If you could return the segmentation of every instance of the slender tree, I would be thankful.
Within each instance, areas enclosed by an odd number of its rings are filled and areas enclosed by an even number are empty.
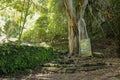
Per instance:
[[[20,30],[19,39],[18,39],[20,42],[23,31],[26,21],[28,15],[28,11],[30,6],[30,0],[28,0],[27,5],[27,6],[24,19],[22,26],[21,27],[21,22],[20,25]],[[23,12],[22,14],[21,12],[21,20],[22,18]],[[24,4],[23,2],[23,6],[24,8]],[[24,1],[25,3],[25,0]]]

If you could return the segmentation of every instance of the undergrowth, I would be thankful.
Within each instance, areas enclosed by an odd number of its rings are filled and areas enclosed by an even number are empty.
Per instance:
[[[30,69],[35,67],[38,66],[42,65],[42,64],[51,60],[52,60],[53,56],[53,49],[51,48],[47,48],[32,46],[21,45],[17,44],[6,43],[4,44],[0,44],[0,73],[3,74],[13,73],[18,71],[21,70]]]

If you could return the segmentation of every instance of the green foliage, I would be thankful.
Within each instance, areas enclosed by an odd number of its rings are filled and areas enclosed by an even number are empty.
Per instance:
[[[26,31],[22,36],[22,41],[29,42],[40,42],[48,40],[47,39],[46,35],[47,35],[45,31],[47,30],[44,28],[36,27],[35,29]]]
[[[29,10],[22,36],[22,41],[29,42],[33,42],[52,41],[55,37],[57,35],[63,35],[63,36],[67,34],[67,21],[64,9],[64,6],[63,1],[65,0],[30,0],[30,3]],[[90,38],[95,39],[103,38],[104,37],[102,36],[111,38],[117,37],[120,41],[120,26],[119,28],[120,22],[120,10],[119,8],[120,0],[88,0],[89,2],[89,3],[86,9],[85,15],[85,19],[88,31]],[[0,29],[0,33],[1,37],[4,33],[7,37],[7,38],[16,37],[16,39],[19,35],[20,30],[21,32],[20,23],[24,24],[25,14],[27,7],[28,0],[0,0],[0,8],[0,24],[1,22]],[[77,8],[77,7],[80,1],[81,6],[83,4],[84,0],[73,0],[74,5],[76,10],[75,11],[76,13],[79,12]],[[3,24],[1,21],[4,21]]]
[[[49,23],[48,20],[47,16],[42,16],[41,18],[40,16],[36,22],[36,26],[39,27],[47,27],[48,23]]]
[[[7,38],[12,37],[17,37],[17,36],[19,33],[19,25],[15,22],[11,20],[7,20],[4,26],[4,34],[6,34]]]
[[[0,37],[2,33],[2,28],[0,26]]]
[[[30,2],[29,10],[28,14],[22,36],[22,41],[35,42],[47,41],[51,41],[54,37],[56,35],[63,35],[67,33],[67,21],[65,17],[65,14],[62,10],[61,12],[61,8],[63,8],[63,4],[62,6],[61,3],[63,1],[53,0],[33,0],[31,1]],[[2,0],[1,2],[0,0],[1,5],[3,3],[5,4],[0,6],[0,10],[1,8],[2,10],[0,14],[0,17],[3,17],[3,21],[5,22],[5,25],[2,25],[3,29],[5,35],[7,35],[7,38],[16,37],[16,38],[20,35],[19,33],[21,29],[20,27],[20,23],[23,24],[24,20],[25,17],[24,17],[27,6],[27,1],[22,0],[8,0],[5,2]],[[36,14],[37,12],[37,16],[33,16]],[[33,22],[30,21],[34,20],[33,21]],[[32,26],[31,24],[32,22]]]
[[[51,48],[45,48],[41,47],[29,46],[24,45],[12,44],[8,43],[6,44],[1,44],[0,47],[0,72],[5,74],[13,72],[17,72],[18,70],[22,70],[37,67],[35,66],[41,65],[45,62],[47,62],[51,60],[53,56],[53,49]]]

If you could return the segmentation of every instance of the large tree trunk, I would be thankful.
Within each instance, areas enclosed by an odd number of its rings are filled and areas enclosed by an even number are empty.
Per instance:
[[[84,20],[84,15],[86,7],[88,3],[88,0],[84,0],[84,2],[81,8],[79,5],[78,7],[76,8],[80,10],[76,12],[78,13],[74,13],[77,11],[75,11],[75,7],[73,5],[73,1],[71,0],[64,0],[64,4],[66,9],[66,12],[68,20],[68,33],[69,47],[69,51],[70,55],[75,52],[72,51],[78,52],[80,54],[81,53],[80,46],[80,40],[85,38],[88,37],[84,35],[86,34],[87,36],[87,34],[84,30],[84,29],[86,26],[86,24]],[[80,4],[79,2],[78,4]]]

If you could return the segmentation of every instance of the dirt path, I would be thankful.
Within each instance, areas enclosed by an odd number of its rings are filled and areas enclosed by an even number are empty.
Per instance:
[[[120,59],[116,58],[106,58],[108,59],[102,58],[74,58],[76,57],[72,58],[68,58],[70,59],[63,57],[65,58],[58,58],[57,60],[50,63],[45,64],[42,68],[43,69],[39,68],[39,67],[32,71],[30,69],[29,74],[13,74],[2,77],[0,77],[0,80],[120,80]]]
[[[120,65],[119,61],[120,61],[119,59],[114,59],[116,58],[113,59],[97,59],[99,60],[94,59],[96,60],[92,59],[87,61],[87,60],[80,61],[77,63],[81,64],[80,63],[82,64],[79,66],[75,66],[77,67],[71,66],[70,68],[70,64],[67,64],[67,66],[63,65],[65,66],[59,70],[57,69],[59,68],[55,69],[55,67],[52,71],[52,67],[47,73],[50,73],[48,74],[44,74],[42,78],[41,76],[43,75],[39,73],[37,74],[31,75],[31,77],[29,79],[32,77],[33,77],[34,80],[37,78],[39,80],[120,80]],[[94,64],[98,63],[97,64],[97,65]],[[85,62],[87,63],[84,63]],[[88,64],[89,63],[91,64]]]

